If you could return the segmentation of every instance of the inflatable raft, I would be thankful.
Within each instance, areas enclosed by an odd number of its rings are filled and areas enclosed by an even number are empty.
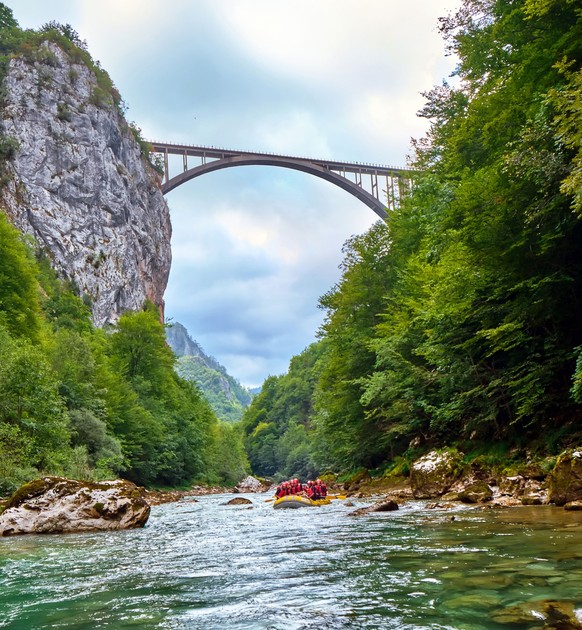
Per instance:
[[[315,506],[326,505],[332,502],[328,498],[313,500],[301,495],[286,495],[276,500],[272,506],[276,509],[290,509],[305,507],[311,507]]]

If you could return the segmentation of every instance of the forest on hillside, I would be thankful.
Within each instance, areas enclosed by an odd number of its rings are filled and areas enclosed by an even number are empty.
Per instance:
[[[340,281],[319,300],[326,317],[317,343],[292,360],[288,374],[268,380],[242,420],[246,448],[254,472],[282,477],[323,471],[346,472],[364,468],[382,473],[405,472],[411,460],[430,448],[457,447],[471,460],[508,465],[521,459],[550,456],[582,439],[582,225],[582,8],[576,0],[465,0],[457,13],[439,21],[449,51],[458,57],[458,66],[452,78],[428,92],[420,115],[431,121],[428,134],[414,143],[413,167],[418,171],[413,192],[388,219],[346,242]]]
[[[166,342],[164,328],[157,307],[147,303],[142,311],[123,314],[114,330],[97,329],[91,323],[89,306],[75,295],[75,288],[57,278],[47,258],[23,241],[22,235],[0,215],[0,495],[12,491],[22,483],[43,474],[59,474],[74,478],[100,480],[121,476],[145,486],[185,486],[193,483],[236,484],[245,473],[247,465],[239,434],[230,424],[219,422],[195,385],[179,377],[174,369],[175,357]]]

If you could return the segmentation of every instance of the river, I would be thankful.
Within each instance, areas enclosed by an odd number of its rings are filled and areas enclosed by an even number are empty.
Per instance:
[[[253,506],[224,506],[230,495],[212,495],[154,507],[145,529],[107,533],[0,538],[0,627],[15,630],[58,629],[83,630],[140,628],[147,629],[252,629],[277,630],[366,628],[479,630],[505,628],[542,628],[545,624],[525,620],[543,614],[544,600],[560,601],[560,610],[569,610],[582,619],[582,514],[551,507],[514,508],[501,510],[459,508],[452,511],[430,510],[422,503],[411,502],[397,511],[358,517],[347,516],[353,509],[336,500],[329,506],[291,510],[274,510],[264,495],[247,495]]]

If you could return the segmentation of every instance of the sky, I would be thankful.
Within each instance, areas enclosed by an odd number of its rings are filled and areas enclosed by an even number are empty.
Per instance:
[[[448,77],[455,66],[438,32],[438,19],[459,7],[461,0],[3,0],[23,28],[37,28],[52,20],[70,24],[87,43],[90,53],[108,71],[128,107],[127,118],[141,128],[145,139],[358,162],[405,166],[412,139],[424,135],[428,122],[415,115],[425,102],[421,94]],[[270,166],[244,166],[211,173],[184,184],[167,195],[173,228],[171,273],[165,296],[165,317],[180,324],[244,386],[259,386],[267,376],[285,373],[290,359],[314,341],[324,317],[317,300],[339,280],[343,243],[353,235],[365,232],[378,218],[371,209],[335,185],[303,173]]]

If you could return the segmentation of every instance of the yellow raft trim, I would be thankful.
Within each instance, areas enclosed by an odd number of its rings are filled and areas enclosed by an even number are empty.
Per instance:
[[[327,498],[315,500],[313,500],[301,495],[287,495],[278,499],[274,502],[273,507],[277,509],[282,508],[291,508],[310,507],[331,504],[331,500]]]

